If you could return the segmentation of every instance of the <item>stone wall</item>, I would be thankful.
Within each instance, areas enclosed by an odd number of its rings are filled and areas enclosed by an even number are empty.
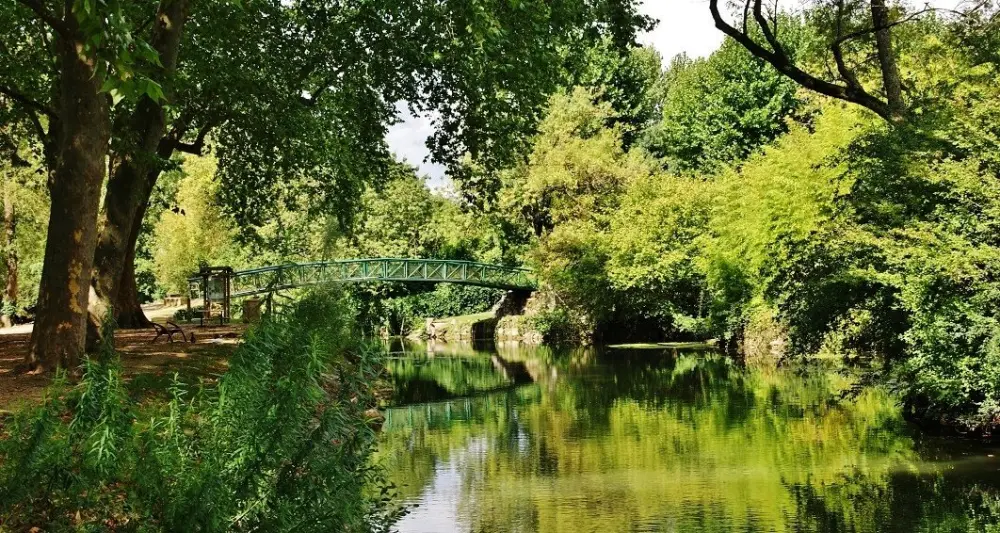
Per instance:
[[[427,318],[422,337],[449,341],[468,341],[493,338],[497,323],[497,318],[491,313],[479,313],[481,314],[455,317],[437,318]]]
[[[467,341],[492,338],[498,342],[518,342],[528,344],[542,344],[554,340],[545,338],[545,333],[539,330],[537,320],[540,315],[557,310],[558,304],[554,294],[544,290],[528,293],[509,290],[489,312],[467,316],[427,319],[422,337],[452,341]],[[570,325],[575,331],[588,329],[586,322],[581,320],[579,325],[575,321]],[[586,342],[591,335],[573,335],[574,342]]]
[[[531,316],[523,315],[509,315],[501,318],[497,324],[494,337],[497,342],[506,342],[515,341],[527,344],[542,344],[545,340],[541,332],[535,329]]]

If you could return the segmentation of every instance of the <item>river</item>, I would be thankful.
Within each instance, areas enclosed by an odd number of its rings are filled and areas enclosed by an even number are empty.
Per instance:
[[[746,369],[711,351],[582,349],[556,351],[548,348],[399,344],[390,347],[388,367],[395,393],[384,423],[378,457],[411,511],[396,525],[401,533],[498,532],[806,532],[1000,532],[1000,451],[958,440],[922,436],[904,422],[890,394],[878,388],[857,389],[844,371],[816,364],[801,368]]]

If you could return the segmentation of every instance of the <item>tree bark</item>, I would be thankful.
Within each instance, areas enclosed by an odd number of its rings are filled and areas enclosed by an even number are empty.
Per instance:
[[[115,303],[116,323],[121,328],[145,328],[150,326],[150,322],[142,309],[135,274],[135,255],[138,238],[142,227],[142,222],[149,203],[145,202],[137,212],[129,237],[128,250],[124,263],[124,267],[118,290],[117,298]]]
[[[77,366],[84,349],[90,283],[97,232],[96,222],[110,139],[110,103],[107,95],[100,92],[101,78],[96,71],[96,59],[85,54],[85,43],[74,16],[65,19],[65,31],[57,33],[56,44],[60,76],[58,85],[60,122],[57,137],[57,154],[56,167],[50,178],[51,208],[38,299],[38,317],[33,330],[26,364],[32,371],[50,371],[58,367],[71,368]]]
[[[13,313],[17,303],[18,283],[18,258],[16,246],[16,216],[12,185],[8,183],[4,191],[4,236],[5,257],[7,272],[3,300],[4,311],[0,318],[3,327],[9,327],[13,325]]]
[[[902,120],[905,109],[902,94],[902,83],[892,46],[891,29],[888,10],[884,0],[871,0],[870,6],[876,44],[878,61],[880,66],[886,98],[893,120]]]
[[[144,96],[138,103],[127,127],[126,138],[134,144],[121,155],[117,167],[109,180],[99,223],[101,229],[95,252],[92,286],[94,295],[89,307],[90,325],[87,337],[87,346],[94,346],[99,339],[100,321],[112,304],[120,303],[118,293],[126,268],[126,261],[134,261],[134,244],[141,226],[141,216],[137,217],[148,201],[159,173],[156,157],[166,133],[166,115],[162,104]],[[162,79],[167,79],[175,71],[182,31],[187,17],[187,0],[161,0],[157,13],[151,43],[158,52],[162,66]]]

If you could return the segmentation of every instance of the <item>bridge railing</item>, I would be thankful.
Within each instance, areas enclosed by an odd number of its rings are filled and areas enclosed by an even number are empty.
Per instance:
[[[366,258],[283,264],[227,273],[228,294],[232,297],[242,297],[328,282],[396,281],[401,282],[444,282],[482,286],[513,290],[534,290],[537,286],[537,281],[532,271],[528,269],[467,261],[432,259]],[[205,283],[205,275],[189,278],[191,285]]]

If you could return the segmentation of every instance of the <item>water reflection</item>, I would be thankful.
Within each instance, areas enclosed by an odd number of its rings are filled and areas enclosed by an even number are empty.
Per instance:
[[[841,399],[851,380],[831,371],[780,370],[762,371],[744,370],[716,354],[575,350],[563,352],[507,346],[494,350],[416,346],[388,362],[397,389],[396,406],[388,409],[380,455],[408,503],[418,505],[398,526],[402,532],[775,531],[1000,531],[1000,461],[983,448],[936,440],[917,440],[901,421],[895,405],[884,392],[872,389]]]

